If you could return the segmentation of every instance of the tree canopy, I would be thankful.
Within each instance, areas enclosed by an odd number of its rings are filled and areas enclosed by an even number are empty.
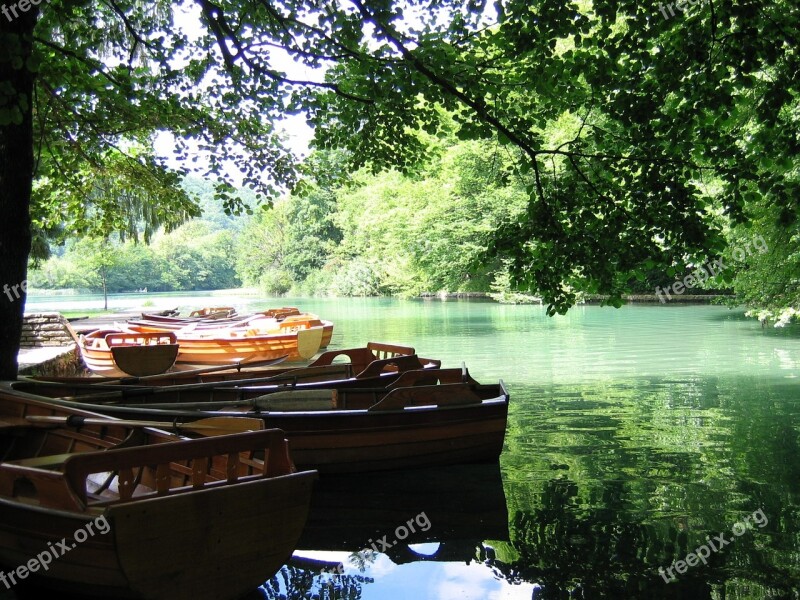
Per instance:
[[[757,207],[766,205],[780,230],[797,232],[798,162],[798,5],[786,0],[670,4],[667,10],[632,0],[526,0],[364,1],[196,0],[177,5],[116,0],[51,0],[0,24],[0,204],[14,224],[1,227],[3,281],[22,281],[31,244],[28,218],[42,231],[58,229],[58,216],[77,230],[99,218],[118,231],[129,229],[130,215],[171,224],[172,214],[191,214],[193,205],[178,189],[178,178],[200,151],[208,161],[203,174],[216,180],[220,198],[233,212],[244,210],[224,172],[226,159],[240,168],[244,182],[268,199],[298,183],[299,165],[275,127],[285,115],[304,114],[315,129],[316,147],[347,149],[352,167],[395,168],[408,174],[428,155],[431,137],[446,133],[465,139],[492,139],[508,150],[509,172],[527,192],[526,207],[519,218],[498,224],[488,255],[507,259],[512,281],[543,296],[553,312],[567,310],[580,290],[609,295],[615,305],[633,281],[655,268],[681,270],[724,252],[726,228],[752,223]],[[169,130],[186,166],[173,170],[152,153],[152,135]],[[4,339],[18,334],[22,305],[3,304]],[[185,29],[178,14],[198,8],[204,27],[198,32]],[[13,344],[3,351],[2,375],[12,372]],[[130,201],[104,203],[103,185]],[[284,70],[287,59],[310,69],[306,76]],[[40,178],[30,204],[33,176]]]

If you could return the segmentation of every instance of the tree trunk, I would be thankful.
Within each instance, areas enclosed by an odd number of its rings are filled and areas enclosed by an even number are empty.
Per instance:
[[[32,101],[35,75],[27,67],[32,48],[32,36],[39,8],[33,7],[28,13],[18,11],[18,16],[10,20],[0,14],[0,39],[7,47],[0,57],[0,380],[16,379],[18,367],[17,361],[26,295],[27,264],[31,246],[30,205],[34,164],[32,122]]]

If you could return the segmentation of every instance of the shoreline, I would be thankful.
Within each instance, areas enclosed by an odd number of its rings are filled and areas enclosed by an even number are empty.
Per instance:
[[[732,299],[736,296],[720,294],[688,295],[677,295],[668,300],[660,299],[656,294],[634,294],[623,296],[623,300],[627,303],[667,305],[674,303],[699,304],[710,304],[718,300]],[[438,299],[442,300],[471,299],[488,300],[506,304],[542,304],[541,299],[531,296],[529,302],[501,302],[494,297],[500,294],[486,292],[425,292],[416,297],[422,299]],[[596,295],[587,295],[575,305],[588,304],[592,305],[601,303],[610,296]]]

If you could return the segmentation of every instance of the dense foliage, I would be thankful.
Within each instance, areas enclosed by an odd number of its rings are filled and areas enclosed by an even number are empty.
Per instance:
[[[204,221],[193,221],[182,226],[172,233],[156,237],[152,246],[130,242],[120,243],[116,240],[102,241],[87,239],[68,243],[63,254],[51,258],[29,274],[29,289],[71,289],[95,291],[106,290],[110,293],[138,291],[145,289],[150,292],[193,290],[210,290],[238,287],[241,283],[234,270],[233,251],[233,234],[228,231],[214,230]]]
[[[752,227],[737,227],[730,235],[730,248],[726,254],[735,262],[735,249],[743,247],[751,240],[759,237],[764,240],[765,251],[749,253],[736,266],[731,278],[736,295],[736,302],[753,308],[753,314],[763,321],[775,321],[776,325],[784,325],[793,319],[800,320],[800,231],[796,228],[785,228],[778,225],[777,214],[780,208],[766,204],[755,209]]]
[[[393,171],[373,173],[363,169],[351,174],[346,171],[347,157],[343,152],[314,152],[307,162],[307,175],[294,193],[247,218],[228,217],[214,200],[212,185],[192,177],[181,186],[203,214],[171,233],[157,235],[151,245],[93,239],[70,241],[29,277],[29,285],[38,289],[74,288],[108,292],[194,290],[228,288],[244,284],[271,294],[358,296],[383,295],[409,296],[440,292],[489,292],[502,301],[530,301],[511,282],[507,261],[489,256],[491,242],[499,224],[516,222],[526,205],[527,191],[509,167],[514,163],[499,143],[449,140],[439,142],[412,176]],[[722,257],[703,265],[690,265],[685,271],[653,269],[629,286],[632,292],[671,299],[664,290],[690,276],[689,294],[737,292],[736,302],[763,309],[760,316],[778,320],[783,308],[797,304],[797,252],[790,251],[798,242],[770,224],[775,221],[764,207],[750,226],[725,231],[729,246]],[[785,321],[794,313],[783,311]]]
[[[218,196],[233,212],[247,210],[234,196],[223,166],[229,159],[243,172],[243,181],[268,198],[298,184],[298,163],[282,142],[275,126],[288,114],[304,114],[314,126],[317,147],[347,149],[351,167],[414,173],[430,157],[430,140],[443,133],[465,140],[496,140],[508,150],[512,170],[525,191],[525,206],[518,219],[497,223],[486,260],[506,259],[512,283],[542,295],[554,312],[568,310],[580,291],[608,294],[615,306],[632,285],[655,270],[681,270],[721,254],[726,246],[725,230],[754,221],[759,206],[769,206],[773,226],[793,237],[798,231],[798,31],[800,8],[795,1],[673,3],[666,9],[633,0],[581,0],[417,1],[193,0],[174,6],[164,2],[51,0],[0,24],[0,207],[11,219],[0,225],[0,279],[11,283],[23,281],[31,245],[31,216],[37,240],[66,233],[130,235],[136,222],[173,227],[197,211],[177,183],[200,154],[205,175],[216,179]],[[151,150],[154,133],[171,131],[183,163],[170,167]],[[0,304],[3,339],[18,338],[23,305]],[[201,15],[201,31],[186,30],[177,16],[188,11]],[[15,343],[0,355],[0,372],[11,374]],[[286,73],[287,58],[316,72]],[[353,268],[371,286],[370,261]],[[403,272],[386,278],[390,288],[402,286]],[[455,278],[465,267],[457,262]]]
[[[238,248],[240,271],[246,283],[260,285],[271,293],[296,292],[341,295],[415,294],[440,291],[487,291],[496,273],[504,268],[500,262],[483,260],[492,233],[500,222],[513,220],[525,205],[525,189],[507,182],[508,157],[496,144],[469,142],[440,147],[413,177],[395,171],[373,174],[361,169],[336,187],[329,187],[331,169],[338,171],[342,156],[332,161],[327,153],[317,153],[313,159],[319,165],[299,192],[252,220],[245,229]]]
[[[171,12],[167,5],[103,5],[85,15],[83,4],[48,6],[37,26],[37,53],[39,97],[36,137],[42,141],[34,206],[37,225],[51,233],[61,225],[74,234],[89,230],[133,232],[133,217],[172,228],[197,212],[175,182],[175,173],[153,156],[150,135],[159,128],[173,131],[182,157],[191,157],[189,139],[208,152],[209,175],[222,175],[222,158],[232,157],[261,193],[298,182],[296,167],[271,126],[289,113],[304,112],[316,129],[316,145],[347,150],[349,167],[395,167],[405,174],[424,169],[437,135],[496,141],[506,148],[504,160],[528,206],[496,222],[484,256],[484,272],[504,257],[512,283],[540,294],[559,312],[568,309],[579,291],[610,294],[612,304],[653,271],[680,270],[724,252],[726,227],[752,220],[758,203],[770,205],[780,227],[797,230],[797,53],[794,45],[800,10],[791,3],[704,4],[663,9],[635,2],[440,2],[314,3],[253,0],[199,1]],[[351,248],[337,248],[338,270],[350,270],[364,290],[412,291],[412,287],[452,287],[472,269],[458,260],[449,281],[409,282],[408,271],[448,256],[441,248],[411,251],[404,240],[384,240],[401,252],[389,266],[364,233],[351,235],[354,222],[337,224]],[[279,288],[319,270],[326,248],[298,245],[293,216],[278,213],[269,219],[289,219],[284,241],[292,249],[267,276]],[[208,30],[198,35],[185,28],[175,15],[197,7]],[[282,55],[326,73],[300,78],[281,71]],[[456,213],[471,214],[471,195],[455,195]],[[67,57],[75,67],[65,75],[59,64]],[[243,207],[225,189],[229,208]],[[341,197],[339,216],[353,215]],[[113,90],[137,94],[133,104]],[[363,229],[378,231],[380,224],[367,221]],[[310,239],[337,239],[311,231]],[[458,243],[458,236],[447,235],[441,243]],[[103,23],[102,33],[85,29]],[[319,199],[321,214],[331,213]],[[460,258],[474,258],[470,248]]]
[[[192,290],[207,290],[237,287],[242,283],[235,270],[235,239],[243,224],[240,219],[226,215],[213,197],[213,187],[203,180],[191,178],[184,182],[181,189],[197,208],[197,213],[203,215],[178,227],[174,231],[148,234],[153,239],[150,245],[113,235],[109,240],[99,237],[87,237],[69,240],[62,246],[48,246],[46,253],[54,255],[29,272],[29,287],[35,289],[74,289],[114,293],[146,290],[150,292]],[[148,225],[136,222],[131,230],[140,232]]]

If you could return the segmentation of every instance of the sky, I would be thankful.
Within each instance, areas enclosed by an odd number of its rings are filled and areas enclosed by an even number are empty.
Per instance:
[[[364,584],[361,591],[362,600],[519,600],[530,600],[539,585],[527,582],[512,584],[506,580],[497,578],[492,569],[479,562],[464,563],[458,562],[420,561],[397,565],[387,555],[378,553],[374,562],[366,566],[366,570],[362,572],[352,564],[349,553],[338,551],[304,551],[295,551],[294,555],[342,564],[346,575],[361,575],[373,579],[374,583]]]

